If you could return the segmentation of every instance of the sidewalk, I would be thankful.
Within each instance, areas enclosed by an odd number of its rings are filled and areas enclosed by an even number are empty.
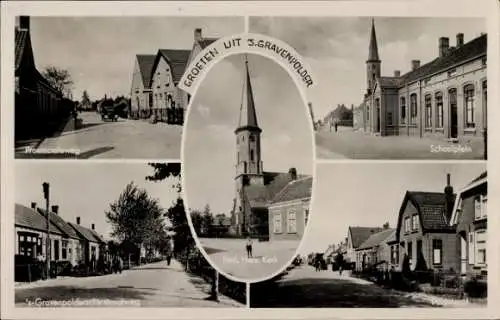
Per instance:
[[[73,118],[74,117],[70,116],[62,122],[59,128],[50,136],[44,136],[39,138],[23,140],[15,141],[15,153],[20,153],[24,152],[28,148],[33,149],[37,149],[46,139],[59,136],[64,132],[75,128]]]

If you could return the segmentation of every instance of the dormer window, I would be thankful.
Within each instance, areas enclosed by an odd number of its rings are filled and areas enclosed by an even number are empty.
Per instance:
[[[457,71],[455,68],[453,69],[448,71],[448,77],[451,77],[456,75]]]
[[[252,134],[249,138],[251,142],[254,142],[255,140],[255,136],[253,135]]]

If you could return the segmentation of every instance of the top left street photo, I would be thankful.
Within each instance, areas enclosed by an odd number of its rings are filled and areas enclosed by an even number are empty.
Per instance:
[[[185,111],[191,96],[177,87],[186,68],[199,52],[221,37],[244,31],[244,17],[50,17],[18,16],[15,22],[15,56],[13,61],[15,69],[14,137],[15,159],[179,159]]]

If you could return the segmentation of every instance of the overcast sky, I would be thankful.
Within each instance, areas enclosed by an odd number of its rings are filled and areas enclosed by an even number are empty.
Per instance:
[[[102,163],[75,161],[54,162],[32,161],[16,161],[15,168],[15,197],[16,203],[29,207],[32,202],[37,202],[38,206],[45,208],[45,202],[42,191],[42,182],[50,182],[50,205],[59,205],[60,216],[69,222],[76,223],[76,217],[80,216],[82,225],[90,228],[91,224],[95,224],[96,231],[108,238],[112,227],[106,222],[105,211],[109,209],[111,203],[118,199],[127,184],[133,181],[139,188],[146,189],[150,196],[159,200],[160,205],[166,209],[171,206],[172,202],[177,198],[176,190],[172,188],[173,180],[166,180],[162,182],[146,182],[145,177],[153,173],[153,169],[145,163]]]
[[[371,27],[371,17],[331,17],[327,18],[317,17],[260,17],[250,19],[250,31],[264,34],[281,39],[296,49],[310,65],[317,79],[315,87],[310,90],[312,95],[307,98],[312,101],[316,119],[321,119],[339,103],[359,105],[366,90],[366,60],[368,56],[369,39]],[[450,47],[456,44],[456,34],[462,32],[466,43],[486,31],[485,19],[468,18],[375,18],[379,55],[382,62],[382,76],[392,76],[395,70],[400,70],[402,74],[409,71],[413,59],[421,60],[421,64],[431,61],[438,55],[438,37],[443,36],[450,37]]]
[[[31,34],[36,66],[41,71],[45,66],[52,65],[69,70],[74,82],[74,99],[81,99],[83,90],[87,90],[91,99],[100,98],[106,94],[114,96],[121,95],[130,95],[131,80],[136,54],[156,54],[159,49],[192,49],[194,28],[203,28],[203,35],[207,37],[220,37],[244,31],[244,18],[222,17],[36,17],[31,19]]]
[[[391,227],[396,227],[399,211],[404,194],[409,191],[443,192],[446,184],[446,174],[451,173],[451,183],[456,193],[485,170],[485,165],[478,163],[446,164],[426,163],[350,163],[328,164],[317,164],[316,179],[313,188],[313,204],[311,210],[310,224],[306,233],[301,251],[306,254],[312,252],[322,252],[331,244],[339,244],[347,235],[348,226],[380,227],[387,221]]]
[[[185,129],[183,165],[185,169],[185,193],[188,206],[192,209],[201,209],[208,203],[213,211],[229,214],[235,194],[236,137],[234,131],[237,127],[241,102],[244,73],[244,55],[233,55],[213,66],[200,86],[191,105]],[[295,167],[299,174],[312,174],[313,164],[312,126],[307,108],[304,104],[297,88],[288,74],[281,66],[265,57],[249,54],[248,59],[255,104],[259,127],[263,130],[261,134],[262,159],[264,171],[288,172],[288,168]]]

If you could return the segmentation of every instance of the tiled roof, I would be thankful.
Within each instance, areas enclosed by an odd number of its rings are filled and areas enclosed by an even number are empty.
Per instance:
[[[168,62],[172,70],[172,75],[175,85],[179,82],[187,66],[191,50],[167,49],[160,49],[157,56],[156,56],[154,64],[152,69],[153,73],[159,61],[160,57],[164,57]]]
[[[217,38],[204,38],[200,40],[199,43],[201,47],[201,49],[204,49],[210,45],[214,42],[218,40]]]
[[[264,172],[264,185],[249,185],[242,189],[245,191],[245,195],[251,206],[252,207],[267,207],[273,199],[291,180],[289,173]],[[300,179],[306,177],[303,175],[298,175],[296,179]]]
[[[68,236],[72,238],[79,239],[81,238],[69,224],[57,214],[50,212],[50,221],[55,225]],[[45,220],[46,214],[46,210],[43,210],[39,208],[38,211],[43,217]]]
[[[367,249],[372,248],[381,244],[382,242],[387,241],[390,236],[394,234],[395,229],[386,229],[379,232],[370,235],[367,240],[366,240],[360,245],[358,249]]]
[[[93,235],[98,241],[98,242],[103,243],[105,243],[105,241],[102,237],[102,236],[98,234],[95,230],[90,229],[90,231]]]
[[[135,57],[137,57],[137,61],[139,66],[139,71],[140,71],[144,87],[146,88],[150,88],[150,80],[152,73],[153,66],[155,61],[156,55],[151,55],[139,54]]]
[[[92,231],[92,230],[89,229],[80,225],[73,223],[69,223],[79,234],[87,240],[93,242],[99,243],[100,242],[99,239],[97,239]]]
[[[371,236],[372,234],[377,233],[383,230],[382,228],[378,227],[359,227],[355,226],[357,227],[349,227],[349,231],[351,235],[351,239],[353,248],[357,248]]]
[[[426,64],[425,64],[418,68],[403,75],[402,78],[404,83],[410,83],[414,81],[445,70],[453,66],[473,58],[478,57],[487,53],[487,35],[484,34],[464,44],[460,47],[450,50],[447,54],[442,57],[439,57]]]
[[[445,230],[449,229],[449,222],[445,214],[446,206],[446,196],[444,193],[428,192],[420,192],[410,191],[407,193],[410,201],[416,206],[420,213],[422,225],[422,228],[429,230]],[[456,195],[453,195],[453,200],[455,199]]]
[[[23,30],[17,29],[15,31],[15,69],[16,71],[19,67],[21,63],[23,56],[24,51],[27,41],[29,34],[27,30]]]
[[[34,210],[19,204],[15,204],[15,225],[44,232],[46,232],[46,224],[47,222],[45,218]],[[51,233],[61,235],[65,235],[61,231],[52,224],[50,229]]]
[[[298,199],[311,198],[312,182],[313,181],[312,177],[307,177],[299,180],[295,180],[288,183],[275,197],[272,201],[272,203],[284,202]]]

